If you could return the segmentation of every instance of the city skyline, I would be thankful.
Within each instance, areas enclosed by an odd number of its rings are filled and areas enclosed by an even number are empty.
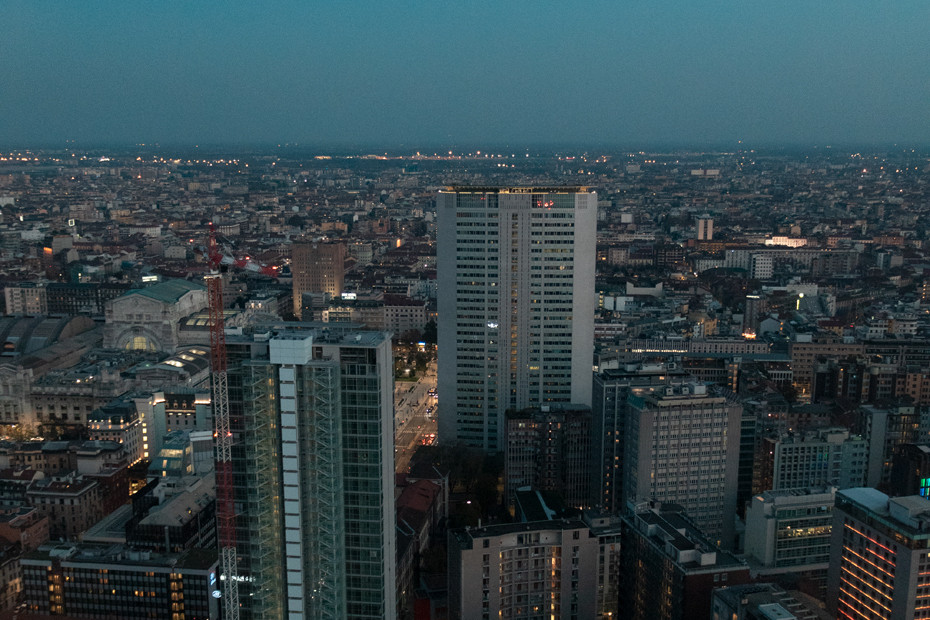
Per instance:
[[[930,618],[930,369],[930,5],[926,1],[782,3],[487,2],[152,2],[0,1],[0,411],[0,616],[28,620],[75,615],[202,620],[589,618]]]
[[[19,147],[75,141],[84,144],[279,144],[508,144],[573,143],[645,145],[751,143],[755,145],[921,143],[930,141],[925,102],[930,98],[927,38],[922,34],[930,12],[925,3],[899,2],[877,9],[865,3],[752,5],[668,3],[660,7],[593,3],[579,7],[550,2],[534,6],[478,4],[452,7],[414,3],[399,7],[362,2],[351,6],[282,4],[258,7],[238,3],[189,6],[129,6],[112,2],[67,6],[13,2],[0,9],[6,28],[1,47],[0,81],[7,86],[0,108],[0,142]]]
[[[872,567],[855,556],[900,545],[898,535],[930,520],[930,255],[927,151],[695,152],[604,152],[327,155],[290,150],[182,156],[166,150],[81,150],[73,148],[0,154],[0,264],[4,278],[0,419],[0,494],[12,510],[0,513],[0,584],[0,611],[80,613],[88,607],[124,615],[169,604],[179,620],[215,620],[223,607],[245,618],[296,617],[418,617],[591,617],[698,618],[771,608],[819,610],[818,600],[878,618],[898,617],[850,598],[843,583],[874,590]],[[900,549],[891,586],[876,592],[907,604],[925,585],[926,554],[910,554],[919,568],[908,572]],[[340,245],[332,259],[299,256],[305,240],[325,238]],[[229,456],[214,463],[214,440],[228,423]],[[898,520],[879,539],[871,522]],[[320,270],[301,285],[300,265]]]

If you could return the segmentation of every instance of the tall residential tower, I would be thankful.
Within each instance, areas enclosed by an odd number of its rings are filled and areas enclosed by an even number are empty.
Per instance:
[[[439,413],[439,434],[442,442],[459,442],[491,452],[504,450],[505,412],[556,403],[591,405],[597,195],[581,187],[470,187],[454,186],[438,193],[439,389],[444,401]]]

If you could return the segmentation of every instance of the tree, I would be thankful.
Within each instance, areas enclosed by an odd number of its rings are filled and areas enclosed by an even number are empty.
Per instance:
[[[20,424],[18,425],[9,425],[3,427],[3,433],[9,436],[14,441],[20,442],[29,440],[37,435],[35,427],[27,424]]]
[[[423,337],[424,341],[428,344],[436,344],[438,336],[437,325],[434,320],[430,320],[425,324],[423,331]]]

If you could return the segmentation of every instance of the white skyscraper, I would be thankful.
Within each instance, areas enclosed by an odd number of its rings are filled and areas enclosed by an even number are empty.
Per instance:
[[[457,442],[491,451],[504,450],[505,411],[557,403],[591,404],[597,194],[580,187],[454,187],[438,193],[439,391],[442,398],[439,413],[439,437],[442,442]]]

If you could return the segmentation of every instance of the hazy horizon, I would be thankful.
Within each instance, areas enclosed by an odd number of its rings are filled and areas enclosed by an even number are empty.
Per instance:
[[[879,5],[863,2],[749,4],[668,2],[660,5],[472,2],[457,7],[440,3],[279,3],[264,5],[230,2],[128,4],[111,0],[85,4],[9,1],[0,6],[5,35],[0,41],[0,147],[66,146],[66,139],[83,148],[146,144],[267,148],[288,142],[309,148],[504,148],[739,148],[790,148],[863,146],[914,148],[930,143],[930,36],[930,3],[908,0]]]

